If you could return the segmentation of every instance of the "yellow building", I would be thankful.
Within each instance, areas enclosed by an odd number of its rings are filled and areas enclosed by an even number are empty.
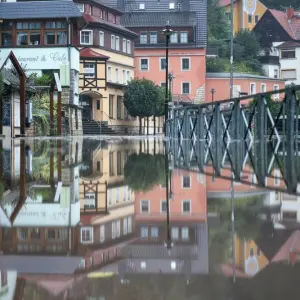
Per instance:
[[[234,15],[233,19],[234,25],[234,31],[235,33],[243,29],[247,29],[252,30],[257,23],[265,12],[266,12],[267,8],[263,3],[257,0],[234,0]],[[220,0],[219,5],[225,8],[228,19],[230,21],[231,11],[231,0]]]

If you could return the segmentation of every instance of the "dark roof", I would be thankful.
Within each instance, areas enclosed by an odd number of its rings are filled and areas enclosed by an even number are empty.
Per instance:
[[[295,48],[300,47],[300,43],[299,42],[291,41],[287,41],[289,42],[285,42],[281,44],[278,46],[276,47],[279,49]]]
[[[0,18],[5,20],[12,19],[17,20],[32,19],[65,18],[75,18],[83,16],[73,1],[67,0],[65,1],[38,1],[18,2],[0,3]]]
[[[129,12],[124,14],[121,18],[121,22],[124,26],[129,27],[149,27],[147,26],[156,27],[165,27],[167,21],[169,21],[171,27],[173,26],[177,27],[178,26],[196,26],[196,12],[132,12],[134,13]]]
[[[10,69],[6,69],[4,67],[1,71],[4,80],[4,84],[14,86],[12,87],[18,88],[20,87],[20,83],[18,75],[15,75]],[[32,91],[34,90],[31,86],[27,85],[26,86],[26,90],[28,91]]]
[[[132,36],[137,36],[137,34],[128,29],[121,25],[112,23],[102,19],[96,17],[85,13],[83,16],[86,22],[92,24],[100,25],[112,29],[126,33]]]
[[[105,60],[109,59],[109,57],[96,52],[96,51],[93,50],[89,48],[84,48],[80,50],[80,58],[89,58],[96,59]]]

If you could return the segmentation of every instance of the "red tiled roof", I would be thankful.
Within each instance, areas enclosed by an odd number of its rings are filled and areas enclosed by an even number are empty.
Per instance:
[[[84,48],[80,50],[80,57],[90,58],[99,59],[109,59],[109,57],[96,52],[89,48]]]
[[[183,102],[192,103],[192,100],[188,95],[184,94],[174,94],[172,95],[173,101],[177,102],[175,101]]]
[[[220,0],[219,2],[219,6],[224,7],[225,6],[229,6],[227,5],[231,4],[231,0]]]
[[[299,18],[296,16],[300,14],[300,12],[294,12],[294,17],[289,22],[286,12],[280,11],[273,9],[269,9],[270,12],[278,22],[289,35],[292,39],[296,40],[300,40],[300,18]]]

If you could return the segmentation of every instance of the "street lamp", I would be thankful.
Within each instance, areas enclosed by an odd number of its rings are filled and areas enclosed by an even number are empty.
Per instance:
[[[210,92],[211,92],[212,96],[211,101],[213,104],[214,100],[214,95],[216,91],[213,87]]]
[[[169,66],[168,62],[169,54],[169,46],[170,36],[171,36],[173,32],[170,27],[169,21],[167,21],[165,29],[164,28],[163,33],[166,37],[166,54],[165,75],[165,106],[164,104],[165,110],[165,136],[166,134],[166,124],[168,117],[168,110],[169,94],[169,90],[168,86],[169,80],[169,72],[168,74]]]

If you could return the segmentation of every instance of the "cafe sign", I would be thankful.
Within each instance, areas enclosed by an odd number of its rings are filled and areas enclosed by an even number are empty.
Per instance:
[[[35,70],[60,69],[62,65],[68,65],[68,47],[59,47],[57,48],[38,48],[34,49],[32,48],[28,49],[24,48],[4,49],[0,49],[0,67],[4,63],[10,52],[12,50],[18,61],[25,70]],[[76,48],[71,48],[70,58],[71,62],[71,68],[79,71],[79,52]]]

